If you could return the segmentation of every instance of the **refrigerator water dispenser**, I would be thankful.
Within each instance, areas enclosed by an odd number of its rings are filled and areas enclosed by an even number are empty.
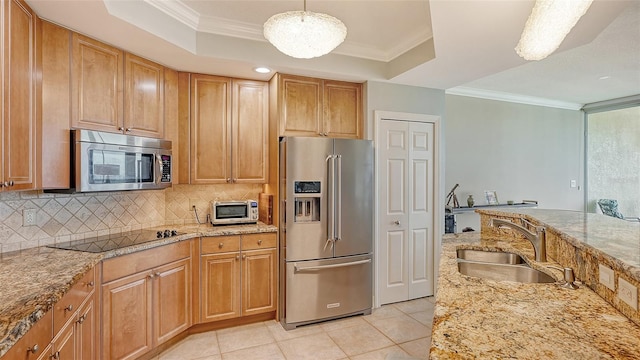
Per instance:
[[[320,222],[320,197],[295,197],[295,211],[294,222]]]

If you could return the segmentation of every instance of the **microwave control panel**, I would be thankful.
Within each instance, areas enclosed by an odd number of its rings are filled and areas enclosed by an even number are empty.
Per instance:
[[[171,181],[171,155],[161,155],[161,177],[160,182],[166,183],[170,183]]]

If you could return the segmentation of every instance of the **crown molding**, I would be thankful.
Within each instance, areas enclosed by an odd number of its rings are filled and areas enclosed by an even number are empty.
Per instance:
[[[200,14],[179,0],[143,0],[144,2],[177,20],[194,30],[198,30],[200,19]]]
[[[445,90],[445,94],[471,97],[516,103],[531,105],[573,110],[581,110],[584,104],[561,101],[554,100],[530,96],[502,92],[459,86]]]

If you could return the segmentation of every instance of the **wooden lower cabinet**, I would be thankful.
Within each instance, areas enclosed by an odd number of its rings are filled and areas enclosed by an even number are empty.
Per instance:
[[[145,271],[102,285],[102,343],[103,359],[134,359],[138,356],[143,354],[152,349],[152,341],[151,324],[152,320],[151,311],[151,271]]]
[[[275,311],[277,307],[277,252],[275,246],[275,233],[267,234],[252,234],[240,236],[218,237],[203,238],[201,248],[201,322],[209,322],[247,316]],[[241,242],[241,250],[237,250],[237,243]],[[225,252],[226,249],[232,249],[237,251]]]
[[[239,303],[240,295],[240,269],[239,252],[205,255],[201,256],[202,276],[202,284],[201,288],[202,296],[202,316],[201,321],[206,322],[228,319],[238,317],[241,315]]]
[[[103,284],[102,289],[102,359],[135,359],[190,327],[191,281],[191,258],[186,258],[146,270]]]
[[[277,285],[276,272],[277,261],[276,254],[276,248],[272,249],[244,251],[242,257],[242,315],[247,316],[276,310],[277,305],[276,290]]]

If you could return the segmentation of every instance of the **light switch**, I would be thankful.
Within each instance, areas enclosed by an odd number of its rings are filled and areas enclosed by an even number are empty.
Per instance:
[[[571,180],[570,183],[570,187],[572,188],[576,188],[577,186],[577,181],[575,180]]]

